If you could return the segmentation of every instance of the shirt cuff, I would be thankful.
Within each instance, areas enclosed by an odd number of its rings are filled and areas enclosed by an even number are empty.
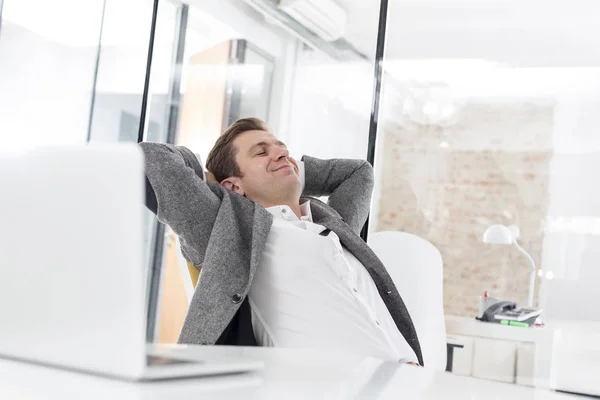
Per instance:
[[[402,358],[398,361],[400,364],[404,364],[413,363],[419,365],[418,361],[415,357],[415,359],[411,358]]]
[[[201,177],[206,184],[206,173],[204,169],[202,161],[200,156],[198,153],[194,153],[194,154],[197,159],[199,163],[202,168],[202,177]]]

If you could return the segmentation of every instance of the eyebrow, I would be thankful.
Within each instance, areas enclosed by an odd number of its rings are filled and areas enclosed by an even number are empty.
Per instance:
[[[262,141],[260,142],[255,144],[251,146],[248,152],[250,154],[254,153],[258,148],[263,148],[268,146],[269,144],[268,142]],[[275,145],[280,147],[287,148],[287,146],[282,142],[278,140],[274,142]]]

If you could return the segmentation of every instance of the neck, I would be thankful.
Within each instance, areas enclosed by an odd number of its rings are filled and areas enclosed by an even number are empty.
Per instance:
[[[302,215],[300,206],[299,202],[299,198],[298,200],[270,202],[267,202],[263,201],[258,203],[263,207],[266,208],[277,206],[288,206],[294,213],[300,219]]]

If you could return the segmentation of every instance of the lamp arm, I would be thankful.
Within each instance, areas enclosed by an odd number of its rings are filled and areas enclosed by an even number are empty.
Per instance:
[[[522,248],[518,243],[516,239],[515,238],[514,243],[515,247],[526,257],[529,262],[533,272],[535,272],[536,268],[536,265],[534,260],[531,255]]]
[[[532,269],[530,277],[530,282],[528,298],[528,306],[533,308],[534,295],[535,279],[536,265],[534,260],[531,255],[522,248],[518,243],[516,239],[514,239],[514,244],[517,249],[526,257],[530,264]]]

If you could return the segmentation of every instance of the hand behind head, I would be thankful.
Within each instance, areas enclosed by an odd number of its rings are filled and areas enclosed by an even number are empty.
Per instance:
[[[218,182],[213,173],[209,171],[206,171],[205,173],[206,179],[206,183],[218,183]]]

